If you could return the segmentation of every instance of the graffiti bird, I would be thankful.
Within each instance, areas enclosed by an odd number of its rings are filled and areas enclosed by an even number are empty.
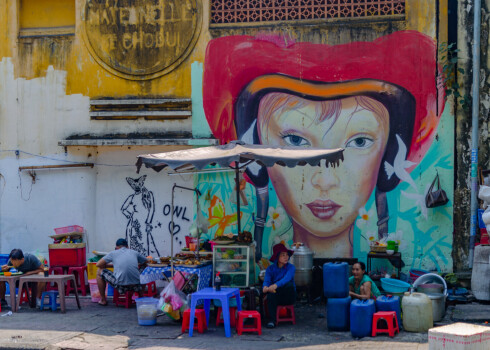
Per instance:
[[[406,169],[410,168],[412,166],[416,163],[406,160],[407,154],[407,148],[406,146],[398,134],[396,136],[398,143],[398,152],[396,156],[392,165],[385,161],[384,166],[389,180],[394,173],[399,179],[408,183],[417,191],[415,183]]]

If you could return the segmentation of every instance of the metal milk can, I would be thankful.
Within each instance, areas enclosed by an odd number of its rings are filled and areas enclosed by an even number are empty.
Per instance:
[[[291,258],[291,263],[295,265],[296,270],[295,275],[295,282],[296,286],[300,287],[305,286],[309,286],[312,281],[313,253],[309,248],[302,243],[296,243],[291,247],[294,252]]]

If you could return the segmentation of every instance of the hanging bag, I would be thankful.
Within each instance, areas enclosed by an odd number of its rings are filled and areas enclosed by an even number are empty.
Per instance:
[[[430,187],[427,194],[425,200],[427,209],[428,208],[432,208],[440,206],[447,204],[449,200],[444,190],[441,189],[440,184],[439,175],[438,172]],[[437,180],[437,190],[434,190],[434,186],[436,182]]]

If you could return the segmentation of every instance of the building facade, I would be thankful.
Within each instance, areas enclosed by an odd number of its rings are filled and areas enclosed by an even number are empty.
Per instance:
[[[207,238],[236,231],[235,182],[231,173],[170,175],[143,169],[138,175],[134,165],[137,155],[225,143],[233,140],[281,146],[344,148],[344,160],[338,167],[327,170],[321,167],[276,168],[248,167],[239,186],[242,201],[241,220],[243,229],[254,233],[260,259],[269,257],[274,243],[303,241],[320,257],[356,257],[364,261],[370,242],[388,238],[399,241],[405,266],[446,272],[453,270],[454,111],[444,95],[440,48],[447,40],[447,2],[414,0],[234,0],[151,0],[147,1],[83,0],[0,0],[0,140],[1,144],[0,249],[4,253],[15,247],[46,253],[53,228],[77,223],[86,228],[89,250],[109,251],[118,237],[127,237],[133,248],[155,256],[168,255],[170,238],[180,248],[199,209],[209,221]],[[425,196],[437,173],[450,201],[444,207],[425,207]],[[173,239],[169,228],[172,184],[198,188],[203,195],[196,199],[192,192],[177,190]]]

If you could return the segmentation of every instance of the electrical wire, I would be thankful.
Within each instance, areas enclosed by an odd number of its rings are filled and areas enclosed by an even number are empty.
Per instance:
[[[87,161],[82,162],[72,161],[67,160],[43,156],[20,150],[0,150],[0,153],[11,152],[15,153],[17,155],[21,153],[24,154],[34,157],[44,159],[61,162],[71,164],[85,164],[86,162]],[[95,165],[99,166],[120,167],[135,167],[135,164],[114,164],[96,163],[92,163]]]

